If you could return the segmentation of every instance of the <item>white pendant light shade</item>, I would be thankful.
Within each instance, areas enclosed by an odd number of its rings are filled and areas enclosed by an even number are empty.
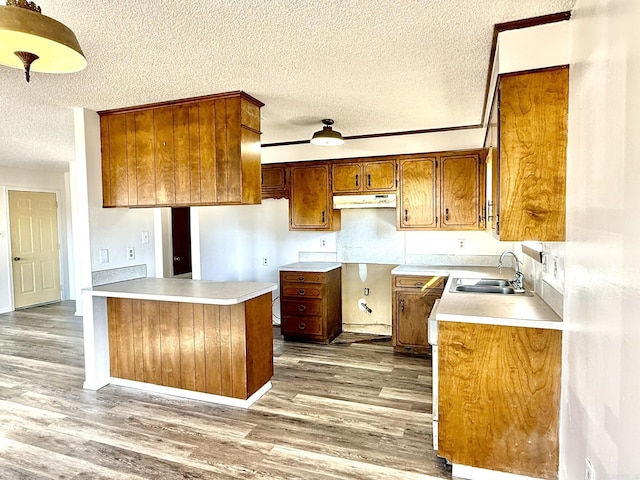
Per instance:
[[[22,0],[7,1],[7,6],[0,6],[0,64],[11,67],[25,70],[29,79],[29,71],[52,73],[70,73],[80,71],[88,65],[75,35],[70,29],[61,23],[40,13],[40,9],[32,2],[26,2]]]
[[[334,122],[332,119],[323,119],[322,122],[324,125],[323,129],[314,133],[310,142],[311,144],[321,146],[334,146],[341,145],[345,142],[340,132],[335,131],[331,128]]]

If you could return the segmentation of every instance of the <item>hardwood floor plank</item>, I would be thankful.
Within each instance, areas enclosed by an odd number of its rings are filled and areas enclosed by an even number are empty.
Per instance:
[[[95,392],[82,389],[84,373],[82,319],[74,316],[75,306],[71,301],[51,305],[0,315],[0,476],[2,480],[96,479],[229,480],[233,479],[306,480],[451,479],[451,473],[431,448],[431,359],[393,353],[389,342],[318,345],[282,341],[278,327],[273,330],[274,372],[271,390],[249,409],[232,408],[110,385]],[[194,312],[193,329],[200,333],[193,347],[194,353],[201,350],[211,312]],[[219,388],[220,378],[207,378],[205,361],[195,358],[195,384]],[[159,328],[158,319],[148,311],[151,324],[134,328]],[[143,353],[155,355],[149,348]]]

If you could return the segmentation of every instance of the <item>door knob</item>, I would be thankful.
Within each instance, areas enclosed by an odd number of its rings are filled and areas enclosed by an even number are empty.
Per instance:
[[[14,257],[13,260],[15,261],[19,261],[22,259],[19,257]]]
[[[175,262],[179,262],[181,259],[182,258],[178,256],[174,256],[173,259]]]

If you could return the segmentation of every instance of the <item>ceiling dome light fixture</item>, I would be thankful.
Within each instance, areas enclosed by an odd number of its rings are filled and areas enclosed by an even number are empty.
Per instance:
[[[323,119],[322,122],[324,124],[323,129],[314,133],[310,142],[311,144],[321,146],[334,146],[341,145],[345,142],[340,132],[332,130],[332,126],[334,122],[332,119]]]
[[[30,79],[30,71],[50,73],[70,73],[80,71],[86,67],[87,62],[74,33],[63,24],[49,17],[42,15],[40,7],[33,2],[25,0],[6,0],[6,6],[0,6],[0,64],[14,68],[24,69],[27,83]]]

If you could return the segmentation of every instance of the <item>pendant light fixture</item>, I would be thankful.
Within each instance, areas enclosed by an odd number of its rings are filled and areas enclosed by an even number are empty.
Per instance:
[[[310,143],[314,145],[325,146],[334,146],[341,145],[345,142],[340,132],[332,130],[332,126],[334,122],[332,119],[323,119],[322,122],[324,124],[323,129],[314,133],[310,142]]]
[[[25,0],[6,0],[6,6],[0,6],[0,64],[19,69],[24,69],[27,82],[30,82],[30,72],[61,73],[70,73],[80,71],[86,67],[87,62],[74,33],[63,24],[49,17],[42,15],[40,7],[33,2]]]

